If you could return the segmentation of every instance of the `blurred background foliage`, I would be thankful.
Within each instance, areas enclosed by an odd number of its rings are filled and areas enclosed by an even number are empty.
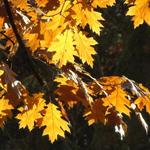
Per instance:
[[[117,75],[124,75],[131,79],[135,80],[136,82],[143,83],[146,87],[150,88],[150,27],[145,24],[139,27],[134,30],[132,22],[130,17],[125,16],[127,9],[128,9],[126,5],[124,5],[122,0],[117,0],[116,5],[112,7],[107,9],[103,9],[99,10],[103,13],[105,20],[103,23],[104,27],[101,32],[101,36],[99,37],[94,34],[93,37],[100,43],[95,47],[98,53],[95,57],[95,62],[93,70],[87,66],[85,66],[86,68],[94,77],[98,78],[102,76]],[[19,129],[16,120],[12,119],[7,121],[4,129],[0,130],[0,149],[3,150],[86,150],[150,150],[150,139],[149,135],[146,135],[144,130],[134,115],[130,118],[126,119],[128,123],[128,132],[126,137],[121,142],[119,135],[116,134],[111,126],[105,126],[101,124],[97,124],[89,127],[80,114],[83,109],[79,107],[75,107],[70,113],[71,122],[72,126],[71,128],[72,134],[68,134],[65,139],[60,139],[52,145],[46,136],[45,137],[41,136],[42,133],[40,129],[35,129],[31,132],[27,132],[29,130]],[[45,89],[40,87],[40,86],[31,72],[29,66],[26,65],[26,62],[19,58],[23,54],[17,54],[13,62],[13,69],[18,75],[18,77],[31,92],[45,91]],[[34,64],[41,76],[44,80],[49,81],[50,85],[48,84],[51,94],[56,86],[53,82],[54,77],[57,73],[57,71],[54,67],[50,68],[44,64],[33,59]],[[144,116],[149,125],[150,117],[144,111]],[[2,55],[1,53],[1,59],[4,59]]]

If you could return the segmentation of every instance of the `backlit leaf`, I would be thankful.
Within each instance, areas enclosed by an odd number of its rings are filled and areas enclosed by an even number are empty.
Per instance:
[[[51,43],[51,45],[48,49],[48,51],[52,52],[56,52],[55,53],[52,59],[54,62],[54,63],[58,64],[59,67],[63,67],[62,66],[67,64],[67,62],[75,63],[74,62],[74,56],[77,55],[76,51],[74,49],[73,34],[72,30],[66,30],[64,33],[57,36],[55,41]]]
[[[35,95],[26,101],[28,101],[28,102],[24,107],[20,107],[19,110],[20,111],[21,111],[16,117],[19,121],[19,128],[23,128],[28,127],[29,130],[31,131],[34,127],[34,125],[37,120],[38,119],[42,118],[41,112],[44,108],[45,104],[45,100],[41,97],[42,95],[37,94]]]
[[[97,43],[92,37],[88,38],[81,32],[76,32],[74,36],[75,43],[77,52],[78,52],[79,57],[82,61],[83,63],[87,62],[87,64],[89,64],[92,68],[93,66],[93,59],[92,55],[95,55],[96,53],[93,47],[91,47],[97,44]]]
[[[139,25],[144,23],[144,20],[149,26],[150,24],[150,9],[149,2],[150,4],[149,0],[136,0],[133,6],[130,7],[127,13],[127,15],[132,16],[133,16],[132,19],[134,22],[134,28],[138,27]]]
[[[128,116],[130,116],[130,109],[129,111],[130,105],[130,101],[126,98],[127,94],[120,88],[118,88],[116,87],[114,91],[108,96],[105,98],[103,98],[104,106],[111,106],[111,105],[115,107],[116,111],[120,112],[118,113],[123,113],[127,115]]]
[[[63,119],[62,120],[62,115],[60,111],[59,111],[57,106],[51,103],[49,103],[47,109],[46,108],[46,113],[44,117],[42,122],[42,126],[45,126],[45,128],[43,132],[43,135],[48,135],[49,139],[52,143],[56,140],[57,140],[58,136],[65,137],[65,131],[70,132],[69,125],[69,123]]]
[[[92,2],[92,6],[95,7],[99,6],[101,8],[106,8],[108,6],[112,6],[115,2],[115,0],[93,0]]]

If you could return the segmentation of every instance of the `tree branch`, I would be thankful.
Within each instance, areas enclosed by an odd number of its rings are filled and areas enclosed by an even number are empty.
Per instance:
[[[11,10],[8,0],[3,0],[5,8],[6,11],[9,19],[9,21],[11,25],[16,38],[19,44],[20,49],[18,50],[22,51],[23,57],[27,59],[26,60],[29,66],[30,67],[33,74],[36,78],[40,84],[41,85],[43,86],[44,85],[44,81],[42,79],[39,75],[37,71],[35,70],[32,59],[31,58],[28,53],[24,43],[22,40],[21,36],[19,34],[16,26],[14,20]]]

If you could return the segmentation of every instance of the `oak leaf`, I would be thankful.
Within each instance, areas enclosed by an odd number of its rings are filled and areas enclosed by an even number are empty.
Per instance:
[[[35,122],[39,119],[42,118],[42,114],[41,113],[43,109],[44,111],[45,101],[41,96],[42,95],[37,94],[32,97],[33,98],[28,99],[28,103],[23,107],[21,107],[20,106],[19,111],[21,111],[16,117],[19,121],[19,128],[23,128],[28,127],[29,130],[31,131],[34,127]]]
[[[2,128],[6,119],[11,117],[12,115],[12,114],[11,110],[15,108],[10,104],[8,99],[5,99],[3,96],[0,100],[0,127]]]
[[[117,112],[118,111],[119,113],[123,113],[127,115],[128,116],[130,116],[130,108],[129,110],[130,106],[130,102],[127,98],[126,99],[127,95],[120,87],[115,87],[115,90],[108,96],[104,98],[103,97],[104,106],[112,106],[110,107],[114,106]]]
[[[93,0],[92,2],[92,6],[96,8],[98,6],[101,8],[106,8],[108,6],[113,6],[113,5],[115,2],[115,0]]]
[[[10,113],[7,112],[13,109],[13,107],[10,103],[9,105],[9,100],[7,99],[2,98],[0,101],[0,117],[5,116],[6,116]]]
[[[91,30],[97,34],[100,35],[100,28],[104,26],[98,21],[102,20],[100,21],[104,20],[101,14],[101,13],[98,12],[93,10],[93,9],[88,10],[90,9],[86,9],[85,12],[86,17],[87,21],[88,24]]]
[[[34,126],[34,122],[38,119],[42,117],[37,108],[35,104],[33,107],[33,108],[27,111],[26,111],[23,113],[17,115],[16,118],[20,120],[19,123],[19,128],[25,128],[27,126],[31,132],[31,130],[32,130]]]
[[[48,0],[35,0],[36,4],[40,7],[45,7],[48,2]]]
[[[74,82],[63,75],[59,76],[57,76],[55,80],[55,81],[59,83],[59,85],[58,85],[56,90],[55,91],[55,92],[58,96],[57,100],[58,102],[62,102],[63,105],[68,107],[69,109],[74,107],[76,105],[82,101],[81,95],[78,95],[79,88],[75,82]]]
[[[10,0],[10,1],[13,5],[21,10],[30,11],[31,9],[30,4],[29,6],[28,0]]]
[[[150,99],[146,96],[143,97],[141,96],[137,98],[134,103],[138,106],[138,107],[141,112],[143,108],[146,107],[146,111],[150,114]]]
[[[76,50],[77,50],[79,57],[82,61],[83,63],[87,62],[87,64],[89,64],[92,68],[93,66],[93,60],[94,62],[92,55],[95,55],[96,53],[93,47],[91,47],[97,44],[97,43],[92,37],[88,37],[90,38],[86,37],[81,31],[79,32],[75,32],[74,37],[75,42],[74,42],[76,46]]]
[[[58,136],[65,137],[65,131],[70,132],[69,125],[69,123],[63,119],[62,120],[62,115],[60,111],[59,111],[57,106],[51,103],[50,102],[47,106],[46,113],[44,117],[43,116],[42,126],[45,126],[45,128],[43,132],[43,135],[48,135],[49,139],[52,143],[56,140],[57,140]]]
[[[85,109],[85,111],[84,115],[86,118],[87,121],[88,119],[88,124],[91,125],[95,123],[100,122],[104,123],[105,121],[105,113],[107,109],[104,105],[103,107],[103,101],[101,100],[97,100],[95,101],[94,101],[91,107],[92,108],[89,108]]]
[[[130,7],[126,15],[133,16],[132,19],[134,23],[134,28],[138,27],[139,25],[144,23],[144,20],[149,26],[150,24],[150,11],[149,2],[150,4],[149,0],[136,0],[133,6]]]
[[[82,104],[81,103],[86,107],[90,105],[88,104],[93,100],[91,96],[87,93],[84,93],[86,92],[84,91],[89,89],[82,89],[85,87],[81,87],[84,85],[81,85],[81,84],[77,82],[77,83],[73,80],[72,79],[68,79],[64,76],[60,77],[58,77],[54,80],[60,83],[58,86],[58,87],[55,91],[55,92],[58,96],[57,102],[58,101],[60,101],[61,102],[69,108],[69,109],[73,107],[78,104]],[[89,91],[85,91],[87,92],[89,92]]]
[[[28,33],[24,34],[24,39],[28,41],[27,42],[26,46],[31,48],[32,52],[34,52],[38,49],[40,45],[40,41],[38,37],[38,33]]]
[[[74,56],[77,55],[76,51],[74,50],[75,48],[74,49],[73,33],[71,29],[69,30],[67,30],[63,33],[57,36],[55,41],[51,43],[50,48],[49,46],[48,51],[52,52],[56,52],[55,53],[52,59],[55,64],[58,64],[59,67],[63,67],[62,66],[67,64],[67,62],[75,63],[74,62]]]
[[[83,5],[81,4],[83,3],[81,3],[74,5],[72,8],[72,9],[74,13],[72,14],[72,18],[76,20],[77,24],[77,25],[81,25],[84,29],[87,24],[88,24],[91,30],[97,34],[100,35],[100,28],[104,26],[98,21],[103,20],[104,20],[101,14],[101,13],[98,12],[93,10],[91,7],[86,7]]]

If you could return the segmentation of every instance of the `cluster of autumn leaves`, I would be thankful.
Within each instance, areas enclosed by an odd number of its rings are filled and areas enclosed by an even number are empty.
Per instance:
[[[83,105],[83,110],[82,115],[87,121],[89,126],[95,123],[99,123],[100,122],[106,125],[113,125],[120,134],[122,139],[124,137],[127,130],[127,126],[123,119],[124,115],[130,117],[131,112],[135,112],[135,113],[146,131],[148,133],[148,126],[143,117],[142,116],[141,112],[146,106],[146,111],[150,114],[150,94],[149,90],[140,84],[138,84],[131,80],[125,77],[112,76],[108,77],[103,77],[97,80],[92,77],[87,73],[83,73],[94,81],[86,84],[79,76],[80,72],[76,70],[67,69],[62,75],[56,77],[55,81],[58,85],[55,91],[56,96],[55,100],[48,99],[48,102],[44,97],[44,93],[36,93],[31,95],[23,85],[22,83],[15,79],[15,74],[11,71],[7,65],[3,63],[0,70],[1,80],[0,85],[1,89],[0,93],[1,98],[0,103],[0,126],[3,127],[8,118],[16,118],[19,122],[19,128],[25,128],[27,127],[30,131],[37,127],[39,128],[44,127],[43,131],[43,135],[48,135],[50,141],[53,142],[60,136],[64,137],[66,131],[70,132],[71,125],[69,120],[69,116],[68,112],[75,106]],[[13,111],[17,109],[17,115],[13,117]]]
[[[41,49],[46,51],[43,55],[44,59],[50,63],[56,64],[59,68],[68,63],[66,62],[74,63],[75,57],[79,57],[84,64],[85,62],[92,67],[93,65],[93,59],[92,55],[95,55],[96,53],[93,47],[97,42],[84,30],[87,26],[95,33],[99,35],[102,27],[103,27],[102,22],[104,19],[101,13],[96,10],[99,7],[104,8],[115,5],[115,0],[72,0],[57,0],[53,1],[43,0],[36,0],[30,4],[27,0],[10,0],[10,3],[14,17],[15,22],[18,29],[22,37],[26,42],[26,46],[28,46],[33,54],[38,50]],[[130,6],[127,15],[131,16],[134,23],[134,27],[137,27],[145,21],[146,23],[150,25],[150,16],[149,0],[126,0],[125,2]],[[15,54],[17,47],[15,37],[12,30],[7,21],[7,14],[3,4],[3,1],[1,0],[1,5],[0,26],[1,30],[4,31],[6,36],[11,37],[12,43],[9,39],[6,44],[6,47],[11,47],[10,51],[11,55]],[[52,56],[49,56],[46,52],[50,52]],[[6,38],[4,35],[0,38]]]
[[[150,102],[149,98],[150,94],[149,90],[143,86],[125,77],[103,77],[98,80],[92,77],[77,64],[74,62],[76,57],[80,59],[82,63],[86,63],[92,67],[93,67],[93,57],[96,53],[94,47],[97,43],[93,37],[87,32],[87,28],[99,36],[104,19],[99,11],[98,13],[98,8],[106,8],[115,5],[115,0],[42,0],[29,1],[25,0],[8,0],[15,25],[28,51],[32,56],[48,64],[53,64],[61,70],[61,75],[56,77],[55,81],[58,85],[55,91],[56,96],[55,100],[46,99],[44,93],[36,93],[31,95],[20,81],[16,80],[16,75],[5,63],[1,62],[0,73],[0,85],[1,89],[0,94],[0,125],[2,128],[8,117],[9,118],[13,117],[13,110],[17,110],[18,112],[15,118],[19,120],[19,127],[23,128],[27,127],[30,131],[36,127],[45,127],[43,131],[43,135],[48,135],[51,142],[54,142],[59,136],[65,137],[65,131],[70,132],[71,125],[69,120],[68,113],[75,105],[83,105],[83,117],[87,120],[89,125],[99,122],[106,124],[110,124],[115,126],[115,130],[120,133],[122,138],[124,136],[127,126],[123,120],[123,116],[126,115],[130,117],[130,113],[134,111],[140,120],[147,133],[148,127],[140,112],[146,107],[146,111],[150,114]],[[18,49],[19,45],[14,33],[14,29],[12,28],[4,2],[0,0],[0,8],[1,12],[0,17],[0,48],[4,53],[8,59],[14,56]],[[125,3],[130,6],[127,15],[132,16],[135,28],[144,22],[150,25],[150,0],[126,0]],[[90,78],[92,82],[88,83],[82,80],[82,75]],[[72,67],[68,67],[68,62]]]

